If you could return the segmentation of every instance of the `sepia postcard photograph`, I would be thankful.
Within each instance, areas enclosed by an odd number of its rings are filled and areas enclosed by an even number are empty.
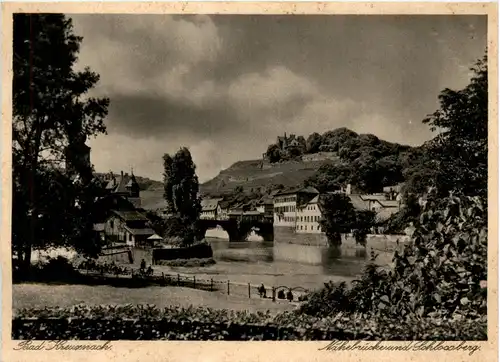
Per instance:
[[[395,360],[497,360],[497,214],[498,155],[497,100],[497,6],[490,4],[337,4],[195,4],[17,4],[3,4],[2,93],[2,353],[6,360],[241,360]]]

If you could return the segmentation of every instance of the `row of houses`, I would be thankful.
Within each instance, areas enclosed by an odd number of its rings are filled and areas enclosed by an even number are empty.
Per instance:
[[[321,233],[320,221],[322,217],[321,209],[319,204],[321,199],[325,194],[321,194],[318,190],[312,187],[307,187],[275,193],[272,197],[264,197],[254,205],[249,204],[245,205],[240,204],[230,207],[228,202],[221,198],[202,199],[202,208],[201,219],[220,220],[226,220],[233,217],[241,217],[253,219],[272,221],[275,227],[283,227],[292,228],[298,233]],[[401,209],[401,185],[386,187],[382,193],[368,194],[360,193],[350,185],[346,187],[338,191],[348,196],[356,210],[370,210],[375,212],[377,221],[382,222]]]
[[[288,191],[276,192],[272,195],[251,202],[232,204],[222,198],[204,198],[201,203],[202,209],[200,218],[207,220],[227,220],[231,218],[243,218],[252,220],[273,222],[275,228],[285,227],[297,233],[322,234],[320,223],[322,216],[320,201],[324,195],[314,188],[308,187]],[[97,208],[102,210],[103,214],[95,224],[94,228],[100,235],[103,240],[114,243],[124,243],[131,246],[146,245],[153,245],[161,242],[162,238],[151,229],[149,220],[141,208],[139,186],[134,175],[122,174],[117,176],[111,174],[105,176],[107,195],[96,202]],[[383,192],[378,194],[364,194],[360,193],[348,184],[344,189],[337,191],[347,195],[356,209],[375,211],[378,221],[384,221],[401,208],[400,186],[384,188]]]
[[[238,203],[234,205],[230,205],[230,202],[221,198],[217,198],[203,199],[201,203],[202,209],[200,216],[200,219],[209,220],[228,220],[231,218],[241,218],[264,221],[265,220],[272,221],[273,217],[273,202],[271,197],[264,197],[253,203]]]
[[[285,227],[294,229],[296,233],[322,233],[320,222],[322,216],[322,212],[320,206],[320,200],[326,194],[321,194],[317,189],[310,187],[282,192],[274,195],[274,205],[273,222],[275,227]],[[384,188],[383,193],[371,194],[360,194],[349,185],[347,187],[336,192],[342,193],[348,196],[355,209],[360,210],[370,210],[375,212],[377,221],[382,222],[386,220],[392,215],[398,212],[402,208],[401,185]]]

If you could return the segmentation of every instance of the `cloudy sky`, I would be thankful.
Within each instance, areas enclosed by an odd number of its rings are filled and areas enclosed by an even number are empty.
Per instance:
[[[200,181],[206,181],[236,161],[261,157],[267,145],[284,132],[302,135],[345,127],[360,133],[372,133],[383,139],[413,145],[420,144],[431,137],[428,127],[421,123],[421,119],[438,108],[437,97],[442,88],[462,88],[470,78],[469,67],[486,49],[486,17],[470,16],[177,16],[151,15],[72,15],[76,33],[84,37],[78,67],[89,66],[101,75],[101,80],[93,95],[110,97],[111,103],[107,120],[108,135],[91,140],[92,159],[97,171],[128,171],[132,166],[135,174],[161,180],[163,153],[174,153],[181,146],[189,146],[197,165]]]

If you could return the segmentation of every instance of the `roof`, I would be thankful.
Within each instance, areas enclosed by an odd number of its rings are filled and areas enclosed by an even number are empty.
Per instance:
[[[155,233],[156,234],[151,235],[153,236],[148,237],[148,240],[163,240],[163,238]]]
[[[387,200],[387,198],[385,194],[360,194],[362,195],[358,195],[364,200],[371,200],[382,201]]]
[[[130,201],[135,208],[141,208],[141,199],[140,197],[134,198],[130,197],[129,196],[128,201]]]
[[[134,175],[128,175],[127,173],[116,176],[111,175],[111,179],[107,182],[106,189],[111,190],[116,193],[126,193],[128,192],[127,188],[130,188],[135,185],[139,186],[136,179]]]
[[[390,208],[395,207],[399,207],[400,204],[399,201],[395,200],[378,200],[378,201],[382,206],[386,208],[388,207]]]
[[[312,194],[319,194],[319,192],[316,188],[312,187],[307,187],[303,188],[296,188],[289,190],[280,192],[275,195],[284,195],[301,193]]]
[[[259,204],[263,205],[268,204],[273,204],[273,200],[271,196],[267,195],[263,196],[259,201]]]
[[[301,209],[307,206],[308,205],[313,204],[317,204],[319,201],[320,196],[319,194],[310,199],[305,201],[297,205],[298,208]]]
[[[316,195],[313,199],[308,202],[310,204],[314,204],[319,202],[319,195]]]
[[[203,211],[211,211],[216,209],[219,203],[219,202],[223,200],[222,198],[215,198],[213,199],[203,199],[201,202],[201,206]]]
[[[361,210],[365,210],[368,209],[368,205],[366,201],[359,195],[354,195],[350,194],[352,195],[347,195],[351,201],[351,202],[355,209]]]
[[[111,211],[125,221],[148,221],[149,219],[139,212],[134,210],[132,211],[121,211],[113,210]]]
[[[131,228],[127,226],[124,226],[124,228],[132,234],[135,235],[153,235],[156,233],[150,228]]]

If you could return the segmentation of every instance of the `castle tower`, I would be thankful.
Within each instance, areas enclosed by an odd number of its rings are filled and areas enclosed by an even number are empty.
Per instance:
[[[133,173],[133,168],[131,171],[131,176],[126,186],[126,190],[127,190],[131,198],[138,198],[140,193],[140,188],[138,183]]]

